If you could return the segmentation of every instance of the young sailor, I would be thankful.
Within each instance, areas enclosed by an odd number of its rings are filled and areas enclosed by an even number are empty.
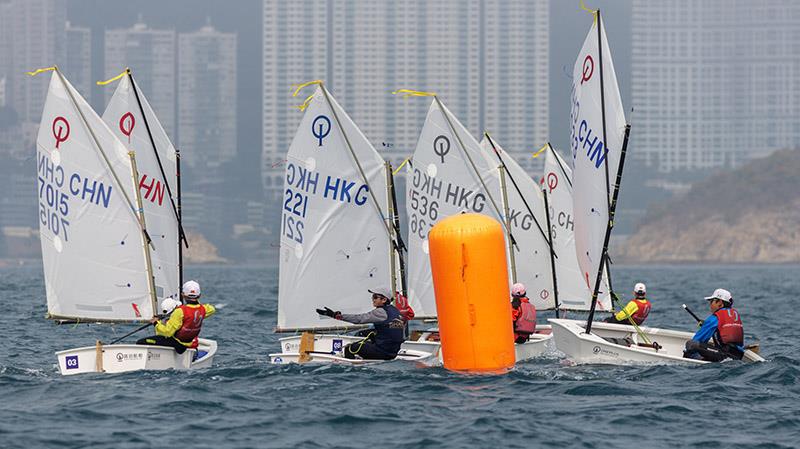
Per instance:
[[[684,357],[716,362],[729,358],[740,360],[744,353],[743,341],[744,342],[742,322],[738,312],[732,307],[733,301],[731,293],[727,290],[719,288],[715,290],[713,294],[705,299],[709,301],[711,315],[704,320],[701,327],[685,346]],[[713,344],[709,345],[709,340],[713,338]]]
[[[628,302],[626,306],[619,312],[603,320],[606,322],[618,324],[631,324],[631,320],[638,325],[643,324],[650,312],[651,308],[651,303],[646,297],[646,285],[643,283],[637,283],[634,287],[634,299]]]
[[[156,316],[152,321],[155,326],[156,335],[138,340],[137,344],[173,347],[179,355],[189,348],[197,349],[198,345],[198,338],[204,319],[209,317],[215,313],[215,307],[209,304],[200,304],[199,299],[201,295],[200,285],[195,281],[191,280],[183,284],[181,296],[186,300],[186,304],[175,307],[166,323],[162,323]],[[165,300],[161,305],[164,309]]]
[[[526,289],[523,283],[515,283],[512,287],[511,291],[512,297],[512,320],[514,328],[514,333],[515,343],[520,344],[527,342],[531,334],[535,332],[536,324],[536,309],[529,301],[526,295]]]
[[[374,328],[364,340],[344,346],[344,357],[352,359],[358,358],[365,359],[390,360],[395,358],[404,340],[404,332],[405,322],[397,308],[391,305],[392,295],[388,288],[377,288],[368,291],[372,296],[373,310],[360,314],[344,314],[326,307],[322,309],[316,309],[317,313],[354,324],[361,324],[372,323]]]

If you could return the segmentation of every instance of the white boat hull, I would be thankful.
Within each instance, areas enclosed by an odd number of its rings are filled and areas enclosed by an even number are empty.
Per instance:
[[[345,335],[336,335],[314,334],[314,349],[308,354],[312,359],[308,362],[321,363],[340,363],[361,365],[382,362],[382,360],[371,360],[347,359],[343,357],[343,349],[347,344],[360,342],[364,337]],[[434,329],[422,333],[417,340],[404,342],[395,360],[422,362],[429,366],[440,366],[443,362],[441,344],[438,340],[430,340],[434,335],[438,334],[438,330]],[[553,337],[549,332],[550,326],[541,326],[542,333],[533,334],[528,342],[515,345],[516,357],[517,362],[528,360],[541,355],[547,350]],[[298,363],[300,356],[299,352],[301,335],[297,335],[280,339],[282,352],[269,354],[271,364],[277,364]]]
[[[307,363],[327,363],[357,365],[362,365],[386,362],[386,360],[349,359],[344,357],[343,350],[346,345],[362,341],[363,337],[347,335],[325,334],[314,334],[314,347],[308,354],[310,358]],[[270,363],[275,364],[284,364],[299,363],[301,335],[297,335],[280,339],[282,353],[269,353]],[[423,362],[434,357],[432,352],[402,347],[395,360]]]
[[[633,326],[600,322],[592,322],[592,334],[585,333],[585,321],[561,319],[548,319],[552,326],[556,347],[574,362],[584,364],[598,363],[603,364],[650,363],[659,364],[705,364],[711,362],[684,358],[683,353],[685,343],[693,337],[692,333],[667,329],[653,328],[645,326],[639,327],[651,342],[659,343],[660,349],[639,345],[646,343]],[[759,355],[747,350],[743,361],[754,362],[765,361]],[[618,339],[618,342],[610,342],[607,338]],[[621,342],[627,339],[627,343]]]
[[[147,345],[125,344],[104,345],[101,349],[102,365],[102,370],[98,370],[96,345],[56,352],[59,368],[62,375],[69,375],[100,372],[107,373],[119,373],[142,370],[166,370],[170,369],[185,370],[206,368],[211,366],[217,350],[217,343],[212,340],[200,338],[198,350],[206,353],[201,359],[193,360],[197,351],[193,349],[188,349],[182,354],[178,354],[173,348],[167,347]]]

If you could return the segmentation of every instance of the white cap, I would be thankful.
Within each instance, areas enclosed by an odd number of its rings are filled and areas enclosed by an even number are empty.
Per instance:
[[[646,285],[643,283],[636,283],[634,287],[634,293],[640,293],[645,294],[646,292]]]
[[[516,283],[512,285],[511,292],[512,296],[517,297],[522,297],[526,295],[526,287],[521,283]]]
[[[380,295],[386,298],[390,301],[391,301],[393,296],[388,288],[382,287],[378,287],[376,288],[368,289],[368,292],[374,294]]]
[[[182,294],[188,298],[195,299],[199,298],[201,294],[201,290],[198,282],[193,280],[185,282],[182,288]]]
[[[160,306],[160,313],[163,315],[171,313],[175,308],[181,305],[181,302],[171,297],[166,297],[168,298],[163,299]]]
[[[707,300],[712,300],[717,299],[721,300],[726,303],[730,303],[732,301],[732,297],[731,293],[727,290],[719,288],[715,290],[711,296],[704,298]]]

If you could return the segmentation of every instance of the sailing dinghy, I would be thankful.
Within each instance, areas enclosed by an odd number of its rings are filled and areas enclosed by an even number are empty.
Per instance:
[[[550,319],[557,348],[576,363],[598,363],[621,364],[632,362],[704,364],[709,362],[682,358],[685,343],[692,338],[693,333],[631,325],[593,322],[603,273],[608,269],[608,245],[612,229],[630,128],[626,122],[610,50],[599,10],[594,12],[595,19],[574,66],[573,79],[570,139],[573,157],[573,175],[572,179],[575,249],[581,275],[591,294],[588,320]],[[743,361],[764,361],[761,357],[747,350]]]
[[[549,299],[552,286],[547,267],[549,250],[541,229],[535,225],[544,215],[544,206],[538,206],[538,217],[531,216],[524,207],[518,192],[508,193],[505,188],[506,173],[495,155],[485,151],[435,94],[433,99],[408,170],[406,209],[409,226],[409,300],[418,317],[433,318],[437,316],[428,248],[428,232],[442,218],[464,212],[484,213],[504,224],[509,251],[510,283],[523,282],[530,291]],[[547,342],[553,337],[547,332],[532,334],[530,342],[515,345],[516,360],[521,361],[537,356],[545,351]],[[403,346],[421,351],[430,351],[441,359],[440,345],[436,340],[438,333],[435,329],[430,329],[414,341],[407,341]],[[535,183],[518,166],[520,173],[511,174],[522,182],[527,178],[530,182],[526,187],[538,192]],[[532,297],[537,308],[541,305]]]
[[[548,218],[554,253],[558,256],[552,258],[552,269],[556,286],[554,294],[556,298],[557,310],[586,312],[590,310],[592,293],[581,272],[577,259],[574,232],[572,171],[555,149],[548,143],[544,148],[545,159],[542,180],[542,193],[549,210]],[[612,311],[610,291],[608,284],[607,272],[604,272],[601,284],[601,292],[598,292],[597,307],[600,311],[608,312]]]
[[[358,364],[380,363],[385,361],[343,358],[343,349],[347,344],[360,342],[363,338],[343,333],[365,327],[318,315],[314,310],[326,306],[346,314],[363,312],[371,306],[369,288],[384,287],[396,292],[399,267],[396,228],[393,224],[391,169],[322,83],[317,81],[318,87],[306,103],[305,113],[289,149],[287,160],[280,243],[278,315],[277,332],[304,333],[280,339],[281,352],[269,354],[271,363],[279,364],[304,362]],[[430,354],[400,349],[397,360],[418,360]]]
[[[157,314],[157,300],[151,254],[153,248],[147,231],[141,196],[137,190],[138,178],[135,154],[125,147],[56,67],[52,75],[37,140],[40,233],[48,311],[47,317],[54,320],[74,322],[147,323]],[[137,370],[201,368],[211,364],[216,348],[216,342],[201,339],[201,348],[207,356],[195,361],[196,350],[191,349],[179,355],[171,348],[131,345],[104,345],[98,341],[95,345],[56,352],[60,372],[65,375],[93,372],[114,373]]]

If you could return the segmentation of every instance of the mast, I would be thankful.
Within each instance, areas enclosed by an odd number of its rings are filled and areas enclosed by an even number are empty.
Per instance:
[[[549,240],[549,242],[551,249],[550,255],[552,279],[553,283],[554,303],[556,318],[560,318],[558,295],[558,287],[554,251],[552,251],[553,245],[553,236],[548,199],[548,195],[546,190],[547,186],[543,184],[542,189],[544,197],[544,201]]]
[[[388,177],[389,181],[389,189],[391,197],[391,205],[393,212],[392,218],[394,230],[394,234],[398,245],[395,248],[398,257],[400,273],[401,293],[403,296],[407,296],[407,283],[405,262],[403,252],[403,251],[407,249],[401,235],[396,193],[391,163],[389,163]]]
[[[182,219],[180,209],[180,160],[178,151],[176,148],[177,182],[178,206],[176,206],[172,193],[171,188],[166,176],[155,141],[150,128],[148,119],[144,109],[138,92],[138,88],[133,77],[130,68],[125,70],[128,77],[142,117],[144,122],[146,131],[161,174],[166,187],[172,209],[177,221],[178,227],[178,260],[179,281],[178,292],[180,292],[183,284],[183,268],[182,257],[183,249],[180,243],[181,239],[188,249],[188,242],[182,224]],[[138,187],[138,180],[136,184]]]
[[[135,157],[135,152],[129,150],[128,154],[131,162],[131,172],[136,194],[136,202],[138,209],[138,216],[141,228],[143,231],[143,238],[146,233],[146,223],[144,210],[141,196],[141,192],[138,186],[138,181],[139,177]],[[142,240],[146,265],[148,284],[152,306],[153,316],[156,316],[158,313],[155,283],[150,250],[148,243],[144,237]]]
[[[591,333],[591,326],[596,306],[598,292],[602,277],[603,270],[607,261],[607,250],[614,221],[614,217],[619,190],[629,138],[630,130],[630,124],[626,124],[624,138],[620,158],[619,166],[617,172],[615,185],[609,213],[609,220],[605,235],[601,260],[593,292],[590,311],[587,320],[586,333]],[[608,272],[609,287],[611,284],[611,279],[610,272]]]
[[[389,242],[390,275],[391,285],[391,291],[393,295],[397,290],[396,262],[395,257],[395,249],[397,246],[394,242],[394,232],[391,232]],[[390,163],[385,161],[384,164],[386,180],[387,184],[386,197],[388,207],[389,217],[390,221],[395,215],[392,199],[392,194],[391,185],[392,181],[391,174],[391,167]],[[390,229],[394,230],[393,225]]]
[[[517,278],[515,257],[512,237],[510,233],[511,227],[509,213],[509,207],[506,184],[505,178],[505,174],[501,167],[498,167],[500,178],[502,199],[504,211],[504,219],[508,233],[508,246],[510,266],[511,270],[512,284],[517,282]]]
[[[609,180],[608,155],[608,147],[606,119],[605,97],[603,64],[602,39],[602,26],[600,9],[597,9],[597,28],[599,63],[600,85],[601,111],[603,139],[605,156],[604,161],[606,189],[608,204],[609,214],[611,210],[610,187]]]
[[[179,222],[180,223],[182,222],[181,187],[181,176],[180,165],[181,157],[179,148],[175,148],[176,163],[177,205],[176,210]],[[178,257],[179,287],[178,291],[179,293],[179,297],[182,303],[184,302],[181,294],[182,290],[184,276],[183,278],[184,271],[183,268],[183,247],[180,243],[180,234],[182,231],[182,227],[179,227]]]
[[[605,263],[605,253],[610,236],[609,234],[612,220],[611,213],[611,205],[609,183],[608,154],[608,146],[606,120],[605,97],[603,64],[602,41],[602,25],[600,8],[596,11],[599,69],[602,129],[604,149],[604,161],[606,192],[609,220],[609,224],[607,227],[603,250],[601,254],[601,259],[594,288],[592,292],[592,299],[589,314],[587,320],[586,332],[590,334],[591,326],[595,310],[598,292]]]

